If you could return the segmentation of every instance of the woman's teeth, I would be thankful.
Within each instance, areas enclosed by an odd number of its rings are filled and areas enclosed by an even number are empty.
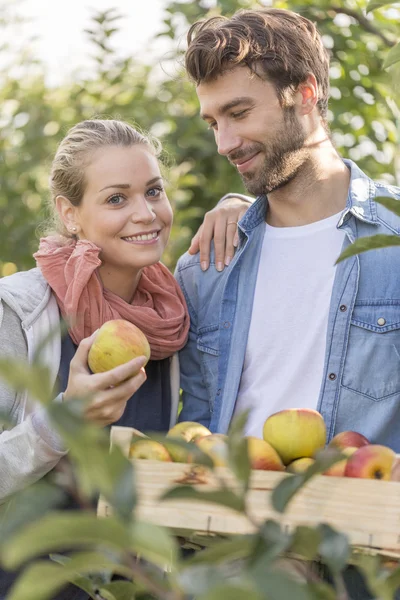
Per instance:
[[[154,232],[149,234],[144,234],[136,236],[125,237],[124,239],[128,241],[145,241],[149,240],[154,239],[158,236],[158,232]]]

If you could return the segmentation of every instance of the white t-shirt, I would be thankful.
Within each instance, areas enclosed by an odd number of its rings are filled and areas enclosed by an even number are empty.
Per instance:
[[[303,226],[278,228],[267,224],[260,259],[251,320],[243,370],[235,409],[235,413],[251,408],[245,434],[261,437],[265,419],[273,413],[286,408],[301,407],[316,408],[322,379],[326,345],[326,336],[331,295],[335,272],[334,263],[340,254],[345,234],[336,228],[340,213],[326,219]]]

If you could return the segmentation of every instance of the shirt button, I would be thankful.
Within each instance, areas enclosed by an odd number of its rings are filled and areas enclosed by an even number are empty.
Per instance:
[[[216,395],[219,396],[221,395],[221,389],[218,389]]]
[[[225,321],[227,322],[224,322],[224,328],[229,328],[231,324],[229,321]]]
[[[386,322],[385,318],[381,317],[382,318],[378,318],[377,323],[380,326],[382,326],[386,324]]]
[[[346,312],[347,310],[347,306],[345,305],[341,305],[340,307],[340,311],[342,312]]]
[[[329,379],[332,381],[334,381],[336,378],[336,374],[334,373],[330,373],[329,375]]]

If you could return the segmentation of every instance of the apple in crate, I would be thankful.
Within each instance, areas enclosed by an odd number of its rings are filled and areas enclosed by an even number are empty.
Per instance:
[[[392,475],[392,470],[396,461],[396,456],[395,452],[386,446],[370,444],[357,449],[350,457],[347,461],[345,472],[345,477],[354,477],[383,480],[390,480]]]
[[[116,319],[108,321],[102,325],[96,334],[88,355],[88,363],[89,367],[93,373],[105,372],[140,356],[146,356],[147,362],[150,358],[150,347],[147,339],[143,332],[133,324],[123,319]]]
[[[176,439],[187,442],[195,442],[199,438],[207,435],[211,435],[211,431],[203,425],[197,422],[185,421],[176,424],[167,432],[165,444],[174,462],[189,462],[190,457],[186,448],[173,444],[169,444],[168,440]]]
[[[212,459],[214,466],[228,466],[228,455],[227,436],[224,434],[212,434],[200,437],[195,440],[196,445],[206,454]]]
[[[300,458],[293,461],[287,465],[286,470],[287,472],[295,474],[298,473],[302,473],[306,471],[311,465],[315,463],[315,459],[308,457],[303,457],[305,458]]]
[[[340,448],[341,453],[345,455],[345,457],[334,464],[325,471],[324,470],[323,475],[331,476],[344,477],[345,475],[345,471],[347,464],[348,460],[352,454],[353,454],[359,449],[356,447],[346,447],[344,448]]]
[[[326,439],[326,427],[322,415],[317,410],[302,408],[291,408],[277,412],[268,417],[264,424],[263,431],[263,438],[277,451],[283,462],[286,465],[299,458],[308,457],[312,457],[319,450],[325,447]]]
[[[333,446],[339,449],[343,449],[349,447],[361,447],[370,444],[370,441],[363,435],[355,431],[344,431],[335,435],[330,442],[328,446]]]
[[[130,447],[129,454],[129,458],[142,459],[161,461],[168,462],[172,462],[172,459],[167,449],[160,443],[154,440],[148,439],[141,439],[133,442]]]
[[[251,469],[257,470],[261,470],[284,471],[285,468],[280,457],[274,448],[269,443],[262,439],[252,436],[247,436],[248,453]]]

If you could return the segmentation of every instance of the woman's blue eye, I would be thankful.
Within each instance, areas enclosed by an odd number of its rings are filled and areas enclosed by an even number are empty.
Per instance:
[[[116,194],[112,196],[107,200],[107,203],[114,205],[120,204],[124,199],[124,197],[123,196],[119,194]]]
[[[162,187],[155,187],[153,188],[152,188],[147,191],[147,195],[154,197],[158,196],[162,193],[163,189]]]

